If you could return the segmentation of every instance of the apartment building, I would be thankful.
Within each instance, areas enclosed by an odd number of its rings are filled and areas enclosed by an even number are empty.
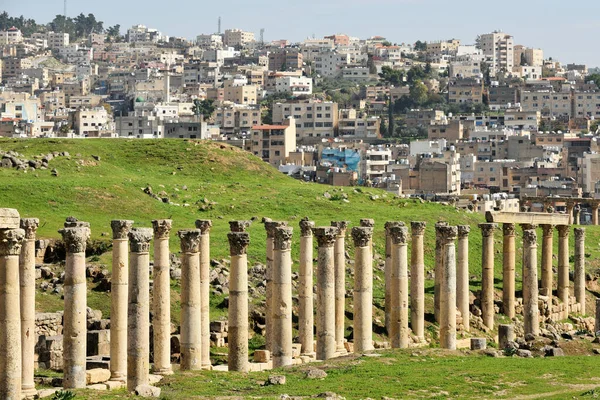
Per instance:
[[[369,67],[358,65],[346,65],[341,68],[341,73],[340,75],[342,79],[349,80],[355,82],[364,82],[369,81],[372,77],[369,71]]]
[[[449,76],[455,78],[482,78],[481,65],[478,60],[467,60],[465,61],[461,61],[451,62],[449,65]]]
[[[381,124],[380,117],[370,116],[360,113],[355,109],[343,109],[339,111],[338,130],[339,137],[346,139],[372,139],[380,137],[380,122]]]
[[[115,119],[116,130],[119,137],[134,138],[144,139],[159,138],[163,137],[163,131],[164,127],[160,118],[151,113],[139,112],[134,111],[125,116],[116,116]]]
[[[98,107],[96,108],[79,108],[74,114],[74,120],[73,127],[77,135],[84,137],[111,137],[114,133],[114,127],[112,123],[111,118],[108,114],[106,109],[102,107]]]
[[[460,79],[458,80],[454,80],[449,83],[448,92],[448,102],[456,104],[479,104],[483,103],[483,95],[484,91],[483,82],[479,80],[474,80]]]
[[[196,37],[196,45],[203,48],[218,48],[222,47],[223,43],[223,36],[219,34],[201,34]]]
[[[544,62],[544,53],[542,49],[527,48],[527,47],[520,45],[514,45],[514,65],[525,65],[537,67],[542,67]]]
[[[268,58],[268,71],[292,71],[303,68],[303,56],[300,49],[284,48],[275,50],[269,53]]]
[[[519,109],[509,109],[505,111],[504,122],[504,126],[516,130],[520,130],[537,131],[538,128],[541,121],[541,113],[538,111],[534,111],[526,112]]]
[[[281,93],[285,92],[289,93],[293,96],[306,95],[312,94],[313,86],[313,82],[312,78],[307,77],[303,76],[280,76],[275,78],[275,90],[277,93]]]
[[[461,41],[457,39],[452,39],[450,40],[436,41],[428,42],[427,44],[426,53],[429,55],[456,54],[457,51],[460,45]]]
[[[570,91],[556,92],[546,88],[546,89],[531,90],[521,89],[520,98],[520,104],[523,111],[530,112],[540,111],[543,117],[548,117],[569,116],[573,114],[571,95]]]
[[[253,85],[247,85],[243,84],[239,85],[232,80],[227,80],[224,82],[223,97],[223,101],[229,101],[233,103],[249,105],[252,104],[257,104],[258,92],[258,88]]]
[[[222,135],[236,135],[242,133],[248,133],[253,126],[261,125],[261,112],[259,106],[248,106],[233,105],[216,109],[213,115],[213,121],[215,125],[219,126]]]
[[[465,136],[466,125],[463,121],[456,119],[450,120],[446,119],[440,120],[430,120],[430,124],[427,126],[428,132],[428,140],[434,140],[445,139],[449,142],[456,142],[463,139]]]
[[[296,149],[296,123],[293,118],[286,118],[283,124],[273,125],[257,125],[252,127],[250,139],[245,142],[246,150],[261,158],[275,167],[285,164],[290,153]]]
[[[482,50],[487,62],[490,64],[490,70],[492,74],[503,71],[506,72],[511,72],[515,64],[514,57],[514,41],[512,36],[499,31],[495,31],[491,33],[480,35],[477,39],[478,48]]]
[[[331,51],[329,52],[320,52],[314,59],[314,69],[316,73],[322,77],[331,78],[339,76],[341,72],[342,67],[348,64],[350,58],[348,54],[340,54],[336,52]]]
[[[299,100],[273,104],[273,115],[272,119],[274,124],[282,125],[289,117],[293,117],[296,125],[296,137],[300,143],[303,139],[314,138],[332,138],[337,135],[338,125],[338,104],[333,102],[324,102],[313,99],[308,100]]]
[[[0,31],[0,46],[9,45],[20,43],[23,41],[23,37],[22,33],[17,27],[12,27],[5,31]]]
[[[247,45],[255,41],[254,33],[250,32],[243,31],[239,29],[229,29],[225,30],[224,39],[223,41],[225,46],[237,48],[245,47]]]

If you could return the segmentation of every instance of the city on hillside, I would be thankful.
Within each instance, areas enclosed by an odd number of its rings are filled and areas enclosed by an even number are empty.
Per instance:
[[[91,14],[68,18],[59,15],[47,25],[0,13],[0,137],[170,139],[174,138],[222,141],[250,152],[282,172],[298,179],[339,186],[369,186],[382,188],[398,195],[450,202],[475,212],[555,209],[574,214],[580,223],[598,223],[596,198],[600,198],[600,156],[597,132],[600,113],[600,72],[574,60],[556,60],[507,32],[491,31],[466,40],[451,38],[430,42],[405,43],[379,36],[358,39],[349,32],[309,38],[296,44],[285,39],[265,41],[264,35],[233,28],[198,34],[193,40],[168,35],[145,25],[106,27]],[[4,159],[0,166],[11,167],[10,160]]]

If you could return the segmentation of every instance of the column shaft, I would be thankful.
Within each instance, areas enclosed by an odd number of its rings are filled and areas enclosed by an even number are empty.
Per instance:
[[[407,247],[408,231],[407,227],[398,225],[390,227],[390,234],[392,241],[392,260],[391,283],[391,306],[390,329],[390,337],[392,348],[404,348],[408,347],[408,268],[408,256]]]
[[[291,249],[292,227],[280,227],[275,229],[273,268],[273,297],[271,315],[271,319],[273,322],[273,340],[272,344],[273,354],[273,367],[275,368],[292,365],[292,268]]]
[[[210,260],[210,230],[212,226],[212,221],[208,220],[196,220],[196,228],[201,230],[200,245],[200,290],[201,326],[201,363],[202,369],[211,370],[210,349]]]
[[[455,242],[458,232],[457,226],[444,226],[438,228],[443,252],[443,268],[442,279],[440,286],[440,346],[445,349],[456,350],[456,259]]]
[[[482,231],[482,277],[481,302],[481,306],[483,323],[490,329],[494,329],[494,317],[495,313],[494,308],[494,239],[493,232],[498,225],[487,223],[478,225]]]
[[[170,343],[171,335],[170,283],[169,235],[172,224],[172,220],[152,220],[154,232],[154,256],[153,279],[153,360],[153,372],[160,375],[168,375],[172,373]]]
[[[345,248],[345,236],[348,223],[345,221],[336,222],[332,221],[332,226],[338,227],[338,234],[336,238],[334,249],[335,275],[335,330],[336,352],[342,353],[346,352],[344,344],[345,322],[345,297],[346,293],[345,280],[346,271]]]
[[[230,279],[230,296],[228,314],[229,327],[228,338],[228,345],[229,349],[228,360],[228,371],[248,372],[248,287],[247,256],[247,247],[250,241],[248,232],[230,232],[228,235],[230,246],[231,266]]]
[[[326,360],[332,358],[336,352],[335,329],[335,277],[334,245],[337,229],[333,227],[319,227],[314,229],[314,234],[317,238],[318,246],[317,289],[317,337],[316,356],[318,360]]]
[[[553,275],[552,264],[553,242],[553,235],[554,225],[542,225],[543,232],[542,241],[542,249],[541,272],[541,277],[540,294],[546,296],[552,297]]]
[[[569,225],[559,225],[558,228],[559,233],[558,252],[558,297],[564,306],[563,320],[568,317],[569,309],[569,242],[568,238],[569,234]]]
[[[150,242],[154,231],[150,228],[133,228],[129,234],[130,246],[128,300],[128,327],[127,374],[127,390],[134,391],[139,385],[147,385],[149,381],[149,327],[150,323],[149,318],[150,307],[149,290],[149,267],[150,261],[149,254]]]
[[[354,349],[355,353],[361,353],[373,350],[372,326],[373,288],[373,275],[372,264],[371,241],[373,228],[367,227],[354,227],[352,230],[352,236],[355,247],[355,266],[353,304],[354,302]]]
[[[111,288],[110,347],[110,364],[111,380],[126,382],[127,378],[127,347],[128,294],[129,262],[128,258],[129,246],[128,235],[134,221],[120,220],[113,220],[111,224],[113,235]]]
[[[86,242],[90,234],[90,228],[83,226],[68,227],[60,231],[67,248],[65,268],[64,295],[65,312],[63,318],[63,369],[64,373],[63,388],[84,388],[86,384],[86,352],[87,340],[86,336],[87,302],[86,279],[86,263],[85,254]]]
[[[313,269],[313,240],[312,229],[314,226],[314,222],[303,219],[300,223],[301,232],[300,243],[300,260],[298,282],[299,286],[298,291],[299,306],[298,310],[299,324],[299,342],[301,345],[301,352],[306,355],[314,355],[314,322]]]
[[[421,339],[424,339],[424,272],[425,268],[424,261],[424,233],[426,226],[426,222],[411,221],[412,235],[411,264],[410,269],[411,273],[410,288],[411,327],[414,335]]]
[[[467,225],[461,225],[457,227],[458,231],[457,269],[456,276],[457,283],[456,296],[456,305],[462,317],[464,329],[466,332],[470,331],[470,300],[469,277],[469,247],[468,236],[471,228]]]
[[[23,242],[20,257],[20,266],[19,270],[20,276],[20,302],[21,324],[22,378],[22,394],[28,396],[32,396],[36,394],[34,379],[34,357],[36,340],[35,319],[35,234],[40,222],[36,219],[31,218],[27,219],[21,219],[20,227],[25,231],[25,238]]]
[[[537,336],[539,332],[538,288],[537,267],[537,234],[535,229],[525,229],[523,232],[523,302],[524,330],[525,334],[532,334]]]
[[[182,274],[181,285],[181,357],[180,368],[183,370],[196,370],[201,369],[201,341],[200,278],[200,266],[199,251],[201,232],[199,229],[179,231],[178,234],[181,240],[182,261],[181,270]]]
[[[503,310],[505,315],[511,319],[515,317],[515,269],[516,261],[515,238],[515,225],[511,223],[503,223],[503,290],[502,294],[503,298]]]
[[[22,367],[21,340],[21,328],[19,282],[19,256],[25,233],[23,229],[0,229],[0,236],[0,398],[11,400],[21,400],[22,387],[21,371]]]
[[[574,284],[574,292],[576,300],[580,305],[580,315],[586,315],[586,299],[585,292],[586,288],[585,281],[585,228],[574,228],[575,240],[575,251]]]
[[[272,319],[273,299],[273,271],[274,249],[274,239],[275,229],[286,225],[288,223],[268,220],[264,222],[267,235],[266,242],[266,273],[265,316],[265,335],[266,349],[272,353],[273,351],[272,345],[273,341],[273,323]]]

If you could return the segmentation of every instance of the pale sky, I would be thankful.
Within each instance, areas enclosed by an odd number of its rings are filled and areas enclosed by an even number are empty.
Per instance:
[[[254,32],[257,38],[261,28],[265,28],[265,41],[280,39],[299,41],[314,35],[318,37],[338,33],[364,38],[376,35],[384,36],[392,42],[413,43],[417,40],[429,41],[456,38],[467,44],[472,44],[478,34],[501,30],[514,36],[515,43],[544,50],[544,57],[552,57],[564,63],[584,63],[591,67],[600,66],[600,45],[598,41],[600,26],[600,0],[582,0],[572,3],[559,0],[506,0],[493,2],[484,0],[321,0],[286,1],[258,0],[229,0],[225,1],[183,0],[168,1],[160,0],[68,0],[67,16],[92,13],[107,27],[118,23],[122,28],[122,35],[130,25],[141,24],[158,29],[169,36],[181,36],[191,39],[201,33],[217,32],[217,17],[222,16],[222,29],[237,28]],[[48,23],[57,14],[63,14],[63,0],[0,0],[0,10],[5,10],[12,16],[23,15],[40,23]]]

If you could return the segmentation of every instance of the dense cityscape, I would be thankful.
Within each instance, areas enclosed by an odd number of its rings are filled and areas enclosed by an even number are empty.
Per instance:
[[[265,42],[263,30],[258,35],[239,29],[222,29],[219,17],[216,33],[202,33],[192,40],[171,36],[140,24],[124,30],[118,25],[106,28],[91,14],[70,18],[60,15],[44,26],[30,19],[11,17],[6,12],[0,16],[1,75],[0,112],[0,137],[110,138],[160,139],[165,138],[209,139],[239,146],[295,178],[340,186],[361,185],[381,187],[398,194],[448,198],[463,195],[486,195],[478,210],[515,207],[512,197],[527,196],[595,197],[600,191],[596,130],[600,113],[600,74],[574,60],[557,60],[544,56],[544,49],[532,48],[507,33],[495,31],[464,40],[450,39],[432,42],[398,43],[395,39],[376,36],[364,39],[341,33],[292,43],[285,39]],[[584,221],[592,222],[589,215],[583,214]]]

